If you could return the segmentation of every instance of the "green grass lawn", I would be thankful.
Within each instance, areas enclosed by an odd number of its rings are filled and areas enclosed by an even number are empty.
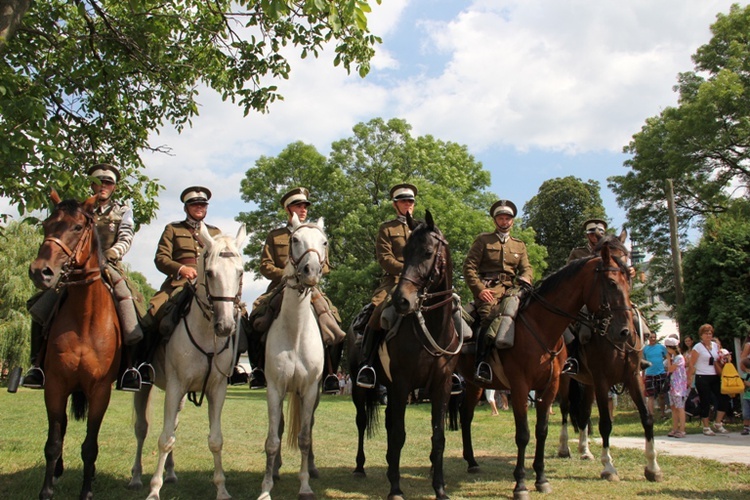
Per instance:
[[[548,498],[634,498],[638,497],[744,499],[750,497],[750,467],[684,457],[666,456],[658,458],[665,477],[662,483],[648,483],[643,477],[644,459],[642,450],[613,449],[613,456],[622,481],[612,484],[599,479],[600,462],[556,458],[560,416],[552,416],[546,451],[547,474],[554,492]],[[364,479],[352,478],[357,442],[354,407],[348,397],[324,396],[316,415],[314,438],[316,462],[322,476],[310,483],[319,498],[355,499],[385,498],[390,488],[385,475],[386,434],[381,422],[381,432],[366,443],[368,476]],[[513,420],[510,411],[491,418],[488,406],[478,407],[473,430],[475,451],[483,471],[469,475],[462,457],[460,432],[447,433],[445,472],[448,494],[454,499],[512,498],[515,453]],[[43,448],[48,430],[42,392],[22,389],[16,395],[1,391],[2,424],[0,436],[0,499],[35,499],[42,485],[44,466]],[[223,414],[224,460],[228,489],[235,499],[254,499],[259,494],[265,462],[264,443],[267,430],[265,391],[250,391],[244,387],[230,388]],[[135,451],[131,394],[115,392],[102,428],[94,492],[97,499],[145,499],[149,487],[137,492],[126,490]],[[180,416],[175,455],[179,483],[163,485],[162,499],[215,499],[215,489],[212,483],[213,461],[207,446],[208,420],[206,409],[188,404]],[[401,457],[402,488],[408,498],[434,498],[429,476],[430,424],[429,404],[419,404],[407,409],[407,441]],[[77,499],[82,477],[80,449],[86,425],[70,421],[65,446],[66,471],[55,489],[55,499]],[[278,499],[297,498],[299,453],[283,446],[284,466],[272,493]],[[157,438],[161,431],[163,393],[154,390],[153,426],[144,448],[144,481],[147,485],[157,461]],[[614,436],[642,436],[642,431],[634,410],[617,411]],[[532,457],[527,455],[527,484],[533,489]],[[668,433],[670,422],[657,423],[657,434]],[[597,457],[601,449],[594,444],[591,450]],[[532,497],[543,497],[532,490]],[[694,423],[690,431],[699,432]],[[533,453],[533,440],[528,449]]]

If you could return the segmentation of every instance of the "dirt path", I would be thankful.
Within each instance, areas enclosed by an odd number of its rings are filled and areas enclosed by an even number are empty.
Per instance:
[[[662,436],[655,437],[656,448],[659,455],[675,455],[709,459],[724,463],[741,463],[750,465],[750,436],[743,436],[738,432],[732,432],[725,435],[717,435],[712,437],[701,434],[690,434],[685,438],[679,439]],[[631,437],[610,437],[610,443],[612,447],[622,447],[644,449],[644,439]],[[595,438],[597,444],[601,445],[601,438]]]

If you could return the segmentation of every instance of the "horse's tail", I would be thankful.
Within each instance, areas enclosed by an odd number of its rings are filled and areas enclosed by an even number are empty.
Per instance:
[[[287,411],[288,415],[288,422],[289,424],[287,434],[287,445],[294,450],[298,450],[298,437],[300,432],[301,424],[300,414],[301,412],[301,399],[296,392],[292,392],[288,401]]]
[[[82,391],[76,391],[72,393],[72,397],[70,409],[70,416],[79,421],[84,420],[86,417],[88,409],[88,401],[85,395]]]
[[[368,439],[374,436],[379,426],[379,414],[380,396],[378,388],[372,388],[370,389],[359,389],[364,393],[364,397],[366,420],[366,427],[365,427]]]
[[[583,421],[584,415],[583,407],[585,403],[584,398],[583,388],[581,383],[571,378],[570,381],[568,394],[569,406],[569,414],[571,423],[576,432],[580,432],[580,429],[588,423]]]
[[[448,420],[448,430],[452,431],[456,431],[460,429],[459,414],[460,407],[463,402],[464,396],[463,391],[460,395],[451,395],[449,401],[447,416]]]

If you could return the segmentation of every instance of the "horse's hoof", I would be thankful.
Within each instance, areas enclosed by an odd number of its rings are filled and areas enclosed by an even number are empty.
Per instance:
[[[620,480],[619,475],[615,473],[607,472],[602,472],[600,475],[601,479],[604,479],[611,482],[619,482]]]
[[[298,496],[298,500],[315,500],[315,498],[316,498],[314,493],[300,493]]]
[[[127,486],[127,489],[132,490],[138,490],[142,488],[143,484],[141,480],[131,479],[131,480]]]
[[[314,469],[309,469],[309,474],[310,478],[317,479],[320,477],[320,474],[318,469],[316,468],[312,468]]]
[[[662,482],[664,478],[663,477],[663,473],[659,470],[655,472],[649,470],[648,468],[644,469],[644,474],[647,480],[653,482]]]
[[[571,455],[569,450],[565,450],[567,451],[558,451],[558,458],[571,458]]]
[[[390,495],[386,498],[389,500],[405,500],[404,496],[402,494],[398,494],[396,495]]]
[[[352,475],[357,478],[364,478],[366,477],[366,473],[364,469],[356,469],[352,471]]]
[[[538,493],[548,494],[552,492],[552,488],[550,482],[546,481],[542,483],[535,483],[535,487]]]
[[[478,465],[474,465],[476,466],[470,466],[467,468],[467,472],[471,474],[475,474],[480,472],[480,466]]]
[[[164,479],[164,483],[169,484],[174,484],[178,482],[178,478],[176,474],[177,473],[172,472],[170,473],[165,474]]]
[[[518,491],[514,491],[513,496],[514,500],[528,500],[529,498],[529,491],[527,490],[522,490]]]
[[[587,454],[582,454],[580,458],[580,459],[586,461],[591,460],[595,459],[594,458],[593,454],[589,453]]]

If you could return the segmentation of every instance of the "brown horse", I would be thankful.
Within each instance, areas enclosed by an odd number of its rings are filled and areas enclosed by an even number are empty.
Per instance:
[[[435,225],[431,213],[426,211],[426,222],[418,225],[409,215],[406,220],[413,231],[405,247],[403,273],[392,298],[392,303],[400,317],[395,335],[388,335],[378,350],[379,355],[375,367],[378,379],[386,386],[388,393],[386,413],[388,478],[391,485],[388,499],[403,499],[403,493],[400,487],[400,457],[406,436],[404,420],[408,394],[418,388],[426,388],[432,407],[432,447],[430,455],[432,466],[432,485],[438,499],[448,498],[445,489],[443,469],[443,457],[445,445],[444,423],[451,390],[451,379],[461,346],[461,341],[454,327],[452,312],[453,307],[452,264],[448,244],[443,235]],[[362,416],[358,410],[358,425],[365,423],[369,432],[377,406],[377,388],[358,389],[355,396],[370,402],[366,405],[367,416]],[[365,459],[361,439],[357,462]]]
[[[525,452],[530,439],[527,411],[529,391],[535,390],[537,419],[535,431],[536,445],[533,467],[536,473],[535,488],[542,493],[552,492],[544,471],[544,451],[548,430],[549,409],[557,394],[564,349],[562,334],[567,325],[574,319],[589,324],[597,331],[608,327],[625,339],[633,329],[627,268],[610,254],[610,247],[622,244],[613,237],[603,245],[600,257],[575,261],[547,278],[535,289],[518,314],[515,326],[515,344],[511,349],[493,350],[490,361],[495,377],[491,384],[481,384],[474,380],[475,353],[462,352],[457,369],[465,377],[467,385],[464,399],[460,406],[461,426],[464,447],[463,455],[469,466],[469,472],[476,472],[480,468],[474,457],[471,439],[471,422],[483,388],[510,389],[516,429],[515,439],[518,449],[516,466],[514,470],[515,485],[514,498],[529,498],[525,482]],[[581,317],[579,313],[584,304],[592,314],[588,317]]]
[[[646,406],[642,379],[639,375],[641,356],[644,343],[643,338],[637,332],[648,333],[649,329],[638,313],[636,325],[641,324],[624,339],[610,331],[592,335],[591,340],[579,347],[579,373],[574,376],[562,376],[560,387],[560,406],[562,417],[562,423],[558,456],[566,458],[571,456],[568,441],[567,418],[569,413],[574,427],[579,433],[579,453],[582,459],[593,459],[588,443],[588,434],[592,405],[595,398],[599,413],[599,429],[602,440],[601,462],[604,467],[600,475],[604,480],[617,481],[619,477],[612,460],[609,440],[612,428],[612,421],[608,406],[608,393],[611,387],[620,384],[627,390],[639,412],[645,438],[645,452],[647,463],[643,473],[649,481],[662,481],[663,475],[657,462],[657,455],[654,444],[653,419]]]
[[[76,420],[83,420],[88,412],[86,437],[81,449],[84,476],[80,499],[92,498],[92,483],[98,451],[98,436],[102,421],[110,400],[112,383],[116,380],[121,354],[121,340],[119,324],[112,296],[102,280],[99,244],[93,219],[96,195],[81,203],[71,200],[62,201],[53,191],[52,198],[56,205],[51,215],[43,224],[45,238],[39,250],[37,258],[30,266],[29,275],[38,288],[62,290],[64,296],[49,327],[44,363],[46,378],[44,391],[49,427],[45,449],[46,467],[44,483],[39,495],[40,499],[53,498],[53,481],[61,476],[64,470],[62,452],[67,423],[66,410],[68,399],[72,394],[71,413]]]

